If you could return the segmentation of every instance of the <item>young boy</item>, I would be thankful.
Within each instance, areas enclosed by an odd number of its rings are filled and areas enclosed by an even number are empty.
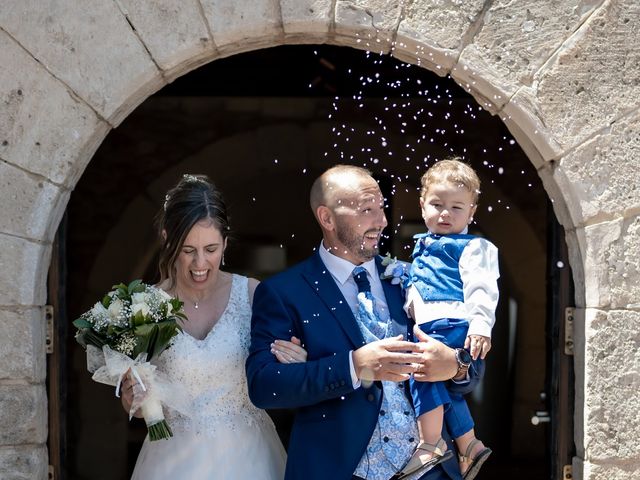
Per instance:
[[[472,222],[477,206],[480,184],[479,178],[472,168],[456,159],[438,161],[422,176],[420,202],[422,213],[428,232],[414,236],[417,240],[407,282],[405,309],[422,331],[456,349],[456,355],[460,365],[470,362],[468,349],[473,359],[484,358],[491,347],[491,330],[495,320],[495,310],[498,299],[497,280],[499,276],[497,248],[485,239],[467,234],[468,225]],[[402,474],[406,476],[426,465],[435,465],[450,455],[441,436],[443,420],[455,441],[460,457],[460,467],[464,480],[472,480],[492,451],[475,438],[474,424],[464,398],[448,393],[444,382],[419,382],[411,380],[411,387],[420,435],[420,443]]]

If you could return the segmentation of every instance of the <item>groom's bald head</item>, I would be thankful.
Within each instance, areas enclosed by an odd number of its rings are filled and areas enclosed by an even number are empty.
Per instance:
[[[334,210],[346,200],[354,194],[358,192],[363,186],[368,184],[377,185],[370,172],[365,168],[349,165],[337,165],[327,170],[316,179],[312,186],[310,194],[310,206],[316,217],[318,207],[325,206],[332,210]]]

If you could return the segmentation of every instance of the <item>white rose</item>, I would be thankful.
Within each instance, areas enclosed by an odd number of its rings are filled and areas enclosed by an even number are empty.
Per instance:
[[[139,312],[141,312],[145,316],[149,314],[150,310],[149,306],[145,303],[133,303],[131,306],[132,314],[135,315]]]
[[[172,299],[171,295],[168,294],[168,293],[161,289],[158,288],[156,289],[163,301],[167,301]]]
[[[142,292],[138,293],[133,293],[131,303],[134,304],[144,303],[148,303],[148,301],[149,295],[145,292]]]
[[[116,320],[120,314],[122,310],[123,306],[123,302],[118,298],[114,300],[113,300],[108,308],[108,312],[112,320]]]
[[[91,311],[91,315],[96,318],[103,318],[108,317],[108,313],[107,309],[103,306],[101,302],[97,302],[92,308]]]

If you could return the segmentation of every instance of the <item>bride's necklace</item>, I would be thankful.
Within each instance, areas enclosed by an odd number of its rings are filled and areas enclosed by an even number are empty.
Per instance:
[[[211,293],[211,295],[205,296],[200,300],[193,300],[189,299],[186,295],[181,295],[181,293],[176,287],[176,293],[183,301],[188,298],[189,303],[193,304],[194,309],[198,310],[199,308],[199,304],[204,303],[212,298],[215,294]],[[217,285],[218,281],[216,278],[216,281],[213,287],[212,292],[215,292],[215,289]]]
[[[204,299],[199,301],[197,300],[187,300],[193,305],[194,309],[198,310],[199,308],[199,304],[202,303],[208,299]],[[186,296],[181,296],[179,293],[178,296],[182,298],[184,301],[186,298]]]

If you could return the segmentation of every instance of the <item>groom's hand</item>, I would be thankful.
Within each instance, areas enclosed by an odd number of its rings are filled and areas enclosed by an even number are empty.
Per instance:
[[[363,382],[368,382],[380,380],[388,380],[396,382],[406,381],[416,369],[416,364],[421,362],[421,357],[418,345],[412,342],[402,340],[402,334],[396,337],[375,341],[353,351],[353,363],[357,377]]]
[[[414,379],[418,381],[427,381],[432,382],[449,380],[457,373],[458,366],[454,350],[443,343],[431,337],[426,334],[416,326],[414,326],[414,335],[420,342],[416,344],[420,349],[421,355],[420,364],[414,374]]]

